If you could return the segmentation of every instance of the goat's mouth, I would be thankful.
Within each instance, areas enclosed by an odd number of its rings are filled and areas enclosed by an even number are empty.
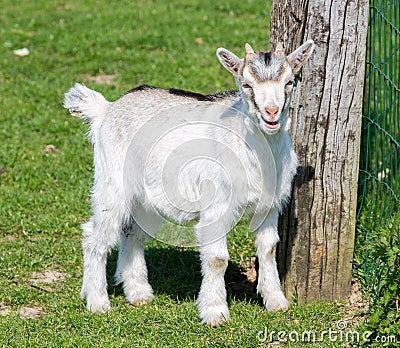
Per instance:
[[[261,114],[261,118],[264,123],[265,127],[269,129],[274,130],[278,128],[279,126],[279,120],[275,121],[270,121],[266,120]]]

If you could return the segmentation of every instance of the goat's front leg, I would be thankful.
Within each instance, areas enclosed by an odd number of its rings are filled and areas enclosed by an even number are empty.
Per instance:
[[[277,211],[271,210],[261,226],[260,226],[256,232],[255,244],[257,249],[256,253],[259,261],[258,279],[257,292],[261,294],[265,307],[269,310],[284,310],[289,307],[289,303],[282,292],[280,282],[275,256],[276,252],[276,245],[279,240],[279,237],[277,229],[279,215]]]
[[[227,230],[222,237],[216,237],[215,232],[211,231],[210,226],[202,228],[196,228],[196,236],[200,246],[200,253],[203,277],[200,291],[197,302],[200,317],[203,323],[213,326],[217,326],[222,325],[229,320],[229,311],[227,301],[227,295],[225,285],[224,276],[228,263],[229,256],[227,246]]]

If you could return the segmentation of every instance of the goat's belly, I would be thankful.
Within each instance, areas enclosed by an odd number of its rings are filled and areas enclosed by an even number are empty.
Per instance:
[[[246,214],[252,214],[262,211],[267,211],[280,205],[280,198],[276,191],[274,183],[270,182],[269,186],[263,188],[259,185],[261,177],[252,184],[245,175],[236,176],[230,175],[223,168],[218,169],[213,162],[204,159],[197,161],[193,161],[184,168],[164,176],[161,171],[154,170],[144,181],[145,185],[146,207],[155,210],[164,216],[179,223],[183,223],[200,217],[205,218],[217,218],[221,216],[228,216],[233,221]]]
[[[170,218],[182,222],[193,219],[206,212],[235,209],[237,198],[237,188],[234,183],[230,181],[229,175],[224,169],[216,167],[212,160],[201,158],[203,159],[193,160],[178,168],[172,164],[167,168],[154,169],[144,180],[144,188],[148,202],[154,208]]]

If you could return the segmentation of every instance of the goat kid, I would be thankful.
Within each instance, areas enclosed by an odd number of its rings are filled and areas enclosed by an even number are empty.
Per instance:
[[[110,310],[106,279],[106,260],[108,251],[119,242],[119,255],[115,281],[122,284],[127,301],[136,306],[148,303],[155,297],[148,279],[143,247],[148,236],[154,236],[164,217],[182,223],[196,218],[195,236],[200,252],[203,278],[197,302],[202,322],[213,326],[220,325],[229,320],[224,274],[228,264],[227,233],[243,213],[252,214],[251,228],[256,232],[255,241],[259,266],[257,290],[268,310],[286,309],[289,305],[281,289],[275,258],[275,248],[279,239],[277,230],[278,216],[290,194],[291,182],[296,171],[297,161],[288,132],[290,121],[287,115],[296,74],[314,50],[314,42],[310,39],[286,57],[280,43],[274,52],[254,52],[249,43],[245,45],[246,54],[243,60],[224,48],[217,49],[217,57],[224,67],[234,75],[239,91],[205,95],[173,89],[168,90],[146,86],[135,88],[114,102],[107,101],[101,94],[77,83],[66,93],[64,106],[73,115],[90,122],[90,136],[94,149],[94,184],[92,194],[92,217],[83,226],[84,275],[81,296],[86,297],[88,311],[101,312]]]

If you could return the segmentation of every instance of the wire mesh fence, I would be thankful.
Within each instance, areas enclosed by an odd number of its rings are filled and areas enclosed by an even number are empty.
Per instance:
[[[360,280],[369,294],[369,298],[376,301],[386,292],[383,279],[393,276],[390,266],[375,248],[378,239],[384,243],[390,243],[383,250],[394,249],[393,241],[400,238],[399,213],[400,193],[400,95],[399,91],[400,73],[400,2],[396,0],[370,0],[370,7],[366,57],[366,70],[364,90],[363,118],[360,161],[359,186],[359,200],[357,216],[357,248],[355,264],[355,271],[361,275]],[[389,230],[389,236],[394,236],[391,243],[383,234],[384,229]]]
[[[400,199],[400,180],[399,176],[400,162],[400,95],[399,91],[400,71],[400,4],[398,0],[370,0],[370,8],[366,58],[366,76],[364,90],[363,124],[360,163],[358,222],[358,227],[366,233],[371,230],[388,223],[398,211]]]

